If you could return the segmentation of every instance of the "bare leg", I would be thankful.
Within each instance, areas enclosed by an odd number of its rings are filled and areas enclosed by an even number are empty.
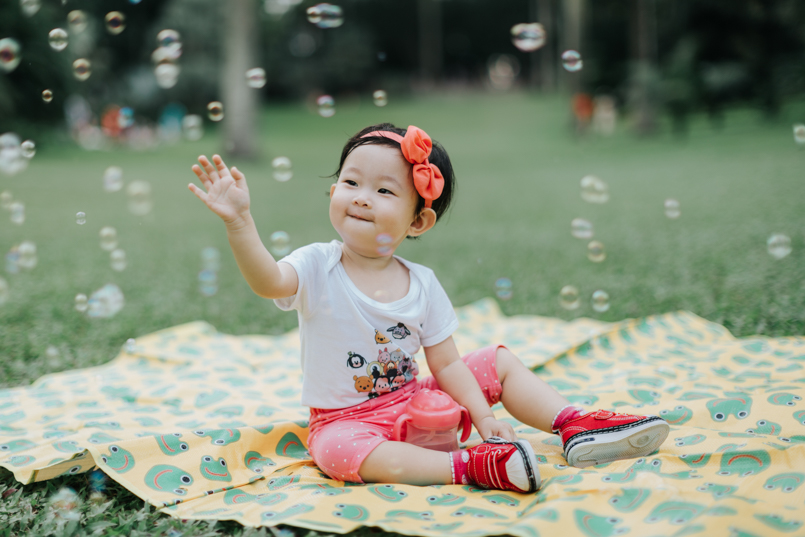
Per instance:
[[[506,348],[497,348],[496,357],[496,368],[502,388],[501,401],[510,414],[519,421],[525,424],[547,432],[551,432],[551,422],[559,410],[570,403],[553,388],[542,380],[522,364],[519,358]]]
[[[362,480],[367,483],[400,483],[420,486],[448,484],[452,483],[451,463],[447,452],[431,450],[407,443],[395,441],[388,441],[380,444],[365,458],[358,471]]]

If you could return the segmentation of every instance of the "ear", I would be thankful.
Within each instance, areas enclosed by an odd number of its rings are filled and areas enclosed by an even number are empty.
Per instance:
[[[335,183],[331,185],[329,193],[329,197],[332,198],[332,196],[337,184]]]
[[[409,227],[407,234],[409,236],[420,236],[430,229],[435,225],[437,218],[435,211],[431,208],[425,208],[419,213]]]

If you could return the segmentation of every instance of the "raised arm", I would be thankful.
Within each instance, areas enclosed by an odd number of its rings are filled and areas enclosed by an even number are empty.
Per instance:
[[[297,291],[298,279],[295,269],[286,263],[277,263],[262,243],[249,209],[250,203],[248,187],[245,176],[235,167],[229,170],[219,155],[214,155],[212,164],[205,156],[199,157],[199,165],[194,165],[192,169],[204,186],[205,191],[191,183],[188,187],[208,208],[222,219],[226,226],[228,239],[239,268],[250,287],[257,295],[266,298],[283,298],[294,295]]]

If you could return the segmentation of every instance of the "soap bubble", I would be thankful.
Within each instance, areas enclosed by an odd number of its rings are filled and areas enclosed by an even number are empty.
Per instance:
[[[220,268],[220,253],[218,249],[214,247],[207,247],[202,250],[201,254],[202,262],[202,266],[204,270],[218,271]]]
[[[13,200],[13,196],[10,191],[6,191],[0,192],[0,207],[4,210],[10,210]]]
[[[609,301],[609,297],[608,293],[602,290],[598,290],[593,293],[592,298],[592,306],[594,311],[601,313],[606,312],[610,307]]]
[[[51,90],[50,89],[46,89],[42,91],[42,98],[44,102],[49,103],[51,102],[53,98],[53,94]]]
[[[564,309],[570,310],[574,310],[578,308],[580,304],[579,295],[579,291],[575,286],[567,285],[560,290],[559,298],[560,304]]]
[[[504,90],[511,88],[520,71],[520,64],[518,59],[512,55],[504,54],[499,55],[493,55],[488,58],[487,63],[487,73],[490,83],[495,89]]]
[[[207,104],[208,115],[209,119],[215,122],[221,121],[224,116],[224,112],[222,103],[218,101],[214,101]]]
[[[308,21],[314,24],[318,27],[324,29],[340,27],[344,23],[342,7],[325,3],[321,3],[306,9]]]
[[[25,208],[24,203],[17,201],[11,203],[10,210],[11,214],[10,217],[11,222],[17,225],[23,224],[25,220]]]
[[[7,281],[0,276],[0,305],[4,304],[7,301],[9,293],[9,289]]]
[[[672,219],[678,219],[681,213],[680,207],[680,203],[675,199],[669,199],[671,198],[665,200],[664,205],[665,214],[667,218]]]
[[[563,66],[568,72],[577,72],[581,70],[583,66],[583,62],[580,53],[574,50],[568,50],[563,53],[561,57]]]
[[[148,214],[152,210],[151,189],[150,183],[139,180],[130,183],[127,188],[128,199],[128,207],[130,212],[135,215],[142,216]]]
[[[581,196],[583,200],[592,203],[601,204],[606,203],[609,199],[608,186],[604,181],[597,177],[589,174],[581,179]]]
[[[88,19],[86,13],[80,10],[73,10],[68,13],[67,18],[68,25],[72,33],[78,33],[83,32],[86,28],[88,23]]]
[[[83,58],[79,58],[73,62],[73,71],[74,77],[80,81],[84,81],[88,79],[91,75],[91,64],[88,59]]]
[[[604,261],[606,258],[606,254],[605,249],[603,243],[596,241],[591,241],[588,245],[588,249],[587,256],[590,261],[597,263]]]
[[[110,254],[110,264],[112,269],[116,271],[120,272],[126,269],[127,265],[127,260],[125,251],[121,249],[114,249]]]
[[[507,300],[511,299],[513,295],[512,288],[512,281],[508,278],[503,277],[499,278],[495,282],[495,292],[497,297],[502,300]]]
[[[45,352],[46,357],[53,359],[58,358],[60,355],[58,348],[52,345],[48,345]]]
[[[189,141],[197,141],[203,137],[203,121],[201,116],[193,114],[187,114],[182,120],[182,127],[184,135]]]
[[[104,171],[103,178],[103,187],[106,192],[116,192],[121,190],[123,186],[123,172],[121,168],[116,166],[110,166]]]
[[[805,125],[801,124],[795,124],[793,128],[794,139],[796,143],[801,145],[805,143]]]
[[[169,60],[165,60],[160,62],[155,66],[154,71],[155,76],[158,86],[163,89],[169,89],[173,87],[177,84],[179,75],[181,70],[177,64]]]
[[[84,294],[76,294],[74,301],[75,301],[75,310],[82,313],[87,311],[88,305],[88,297]]]
[[[387,93],[383,90],[376,90],[373,94],[373,102],[375,106],[382,107],[386,106],[388,102]]]
[[[126,352],[130,354],[134,353],[136,349],[136,342],[135,338],[128,338],[126,342],[125,348]]]
[[[571,222],[571,233],[573,237],[580,239],[591,239],[593,236],[593,224],[587,220],[580,218],[574,218]]]
[[[217,272],[210,270],[203,270],[198,273],[199,291],[202,295],[207,297],[215,295],[218,290]]]
[[[781,259],[787,256],[792,252],[791,240],[786,234],[772,234],[767,241],[767,249],[769,254],[776,259]]]
[[[60,28],[55,28],[49,32],[48,37],[49,43],[52,49],[58,51],[62,51],[67,47],[68,43],[68,34],[64,29]]]
[[[19,64],[21,60],[20,53],[20,46],[18,42],[11,38],[0,39],[0,70],[1,70],[7,73],[13,71]]]
[[[20,147],[22,156],[28,159],[32,159],[36,152],[36,147],[35,143],[31,140],[26,140],[21,143]]]
[[[106,14],[105,18],[105,22],[106,28],[109,33],[113,35],[117,35],[121,33],[125,28],[125,16],[121,12],[113,11]]]
[[[271,253],[277,256],[283,256],[289,253],[291,249],[290,246],[290,236],[284,231],[276,231],[270,235],[270,249]]]
[[[546,39],[546,34],[543,26],[538,23],[522,23],[516,25],[511,28],[512,42],[519,50],[526,52],[532,52],[544,46]]]
[[[23,269],[30,270],[36,267],[38,263],[37,249],[35,244],[31,241],[24,241],[18,246],[19,257],[17,262],[19,267]]]
[[[80,211],[76,213],[76,223],[79,225],[84,225],[86,222],[86,216],[85,212]]]
[[[52,510],[57,518],[68,521],[78,521],[80,518],[80,510],[79,512],[80,499],[74,490],[68,487],[63,487],[51,496],[49,503]]]
[[[117,233],[115,228],[108,226],[102,227],[99,233],[100,237],[100,245],[103,250],[110,251],[116,248],[118,243],[117,238]]]
[[[333,97],[329,95],[322,95],[317,98],[318,114],[322,117],[328,118],[333,116],[335,113],[335,103]]]
[[[377,249],[376,249],[378,254],[382,256],[388,255],[392,253],[393,249],[391,245],[394,239],[389,234],[385,233],[381,233],[376,236]]]
[[[106,495],[99,491],[92,491],[88,497],[88,501],[93,505],[100,505],[107,502],[107,498]]]
[[[291,160],[283,156],[272,159],[273,176],[276,181],[281,182],[285,182],[291,179],[293,175]]]
[[[124,305],[124,297],[122,292],[118,286],[114,284],[106,284],[91,295],[87,303],[88,306],[87,315],[92,318],[108,318],[112,317],[120,311]]]
[[[176,31],[171,29],[165,29],[160,31],[157,35],[157,41],[158,47],[170,50],[181,46],[180,34]]]
[[[36,14],[40,10],[41,6],[41,0],[20,0],[21,10],[25,16],[30,17]]]
[[[266,83],[266,73],[264,69],[260,68],[253,68],[246,71],[246,77],[248,86],[252,88],[258,89],[264,87]]]
[[[19,273],[19,249],[18,245],[15,245],[10,248],[9,252],[5,255],[6,267],[6,272],[10,274],[15,274]]]
[[[29,160],[23,156],[20,138],[14,133],[9,132],[0,135],[0,171],[8,175],[14,175],[26,169],[28,165]]]

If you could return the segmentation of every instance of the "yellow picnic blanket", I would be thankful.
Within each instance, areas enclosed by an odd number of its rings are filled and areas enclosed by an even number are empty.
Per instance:
[[[31,386],[0,391],[0,463],[24,484],[97,468],[168,515],[185,519],[234,519],[247,526],[286,524],[339,534],[367,525],[405,534],[435,536],[536,535],[715,535],[805,535],[805,377],[805,337],[734,339],[724,328],[685,311],[610,324],[582,318],[572,322],[533,316],[504,317],[493,300],[486,299],[458,310],[461,327],[454,337],[462,353],[494,342],[503,342],[549,383],[575,403],[627,412],[658,414],[671,423],[671,434],[657,454],[581,469],[566,467],[558,437],[518,424],[498,405],[496,415],[512,422],[518,434],[531,442],[541,461],[542,486],[538,494],[524,495],[459,486],[357,485],[330,480],[316,468],[306,452],[307,410],[300,406],[299,338],[296,331],[280,336],[229,336],[200,321],[144,335],[107,365],[43,376]],[[473,433],[469,446],[481,440]]]

